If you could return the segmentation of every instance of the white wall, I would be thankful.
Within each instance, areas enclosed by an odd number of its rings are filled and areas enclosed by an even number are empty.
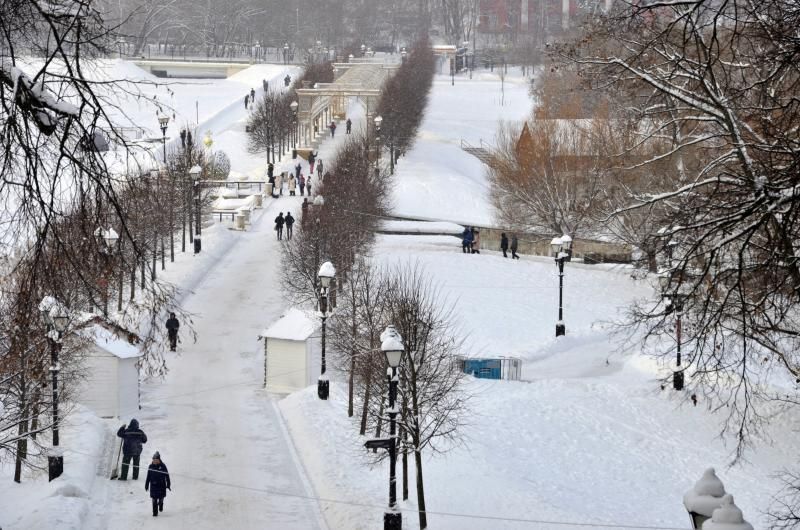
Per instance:
[[[267,338],[266,352],[267,372],[267,381],[266,390],[276,392],[293,392],[308,386],[308,373],[306,363],[306,348],[305,341],[295,341],[271,338]]]
[[[138,371],[136,365],[138,358],[118,359],[118,413],[122,418],[129,417],[133,417],[138,411],[139,400],[138,399]]]
[[[91,347],[83,360],[82,372],[84,376],[77,388],[74,395],[75,401],[86,406],[100,417],[115,417],[119,415],[118,384],[118,358],[96,347]]]

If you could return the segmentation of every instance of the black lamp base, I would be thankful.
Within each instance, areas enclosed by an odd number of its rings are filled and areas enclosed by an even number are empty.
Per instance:
[[[56,456],[48,456],[48,470],[49,482],[61,476],[63,472],[63,456],[60,455]]]
[[[194,241],[194,254],[197,254],[201,252],[202,245],[201,243],[201,239],[199,236],[195,236]]]
[[[329,380],[318,380],[318,395],[319,399],[323,400],[327,400],[329,395]]]
[[[384,515],[384,530],[402,530],[402,514],[393,512],[385,512]]]
[[[556,325],[556,329],[555,333],[556,337],[563,336],[565,335],[565,324],[563,323],[559,323],[557,324]]]
[[[683,390],[684,386],[684,372],[682,369],[674,372],[673,377],[673,388],[678,391]]]

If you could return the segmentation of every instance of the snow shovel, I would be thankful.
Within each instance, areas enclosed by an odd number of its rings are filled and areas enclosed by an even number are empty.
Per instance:
[[[124,440],[121,440],[120,443],[118,451],[118,455],[116,460],[115,465],[112,471],[110,479],[114,480],[118,478],[118,472],[121,453],[122,448]]]

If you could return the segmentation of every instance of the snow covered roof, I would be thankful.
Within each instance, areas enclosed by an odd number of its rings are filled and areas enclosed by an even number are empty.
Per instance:
[[[142,353],[136,345],[130,343],[127,339],[119,337],[112,331],[98,324],[93,325],[81,331],[93,339],[94,343],[100,348],[109,353],[121,359],[136,358],[142,356]]]
[[[268,328],[262,332],[261,337],[290,340],[303,341],[313,334],[320,323],[313,313],[294,308],[289,308],[282,317]]]

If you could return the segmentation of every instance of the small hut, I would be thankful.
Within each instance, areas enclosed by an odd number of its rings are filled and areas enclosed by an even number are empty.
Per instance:
[[[291,308],[259,336],[264,340],[265,364],[264,382],[266,390],[281,393],[290,393],[315,384],[320,372],[320,348],[318,330],[320,322],[314,313]]]
[[[91,323],[82,329],[79,333],[90,340],[90,345],[81,359],[82,363],[80,369],[81,380],[77,386],[74,396],[75,401],[84,405],[101,417],[106,418],[126,417],[136,412],[139,407],[139,361],[142,353],[136,345],[139,341],[138,337],[119,329],[112,330],[108,327],[99,323]]]

